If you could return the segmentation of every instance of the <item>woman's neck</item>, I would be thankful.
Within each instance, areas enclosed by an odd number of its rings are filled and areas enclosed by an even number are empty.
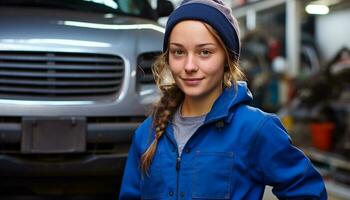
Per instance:
[[[200,97],[196,98],[185,96],[181,109],[181,115],[185,117],[189,117],[205,115],[205,114],[209,113],[214,103],[220,94],[219,92],[219,94],[210,96],[209,97],[201,98]]]

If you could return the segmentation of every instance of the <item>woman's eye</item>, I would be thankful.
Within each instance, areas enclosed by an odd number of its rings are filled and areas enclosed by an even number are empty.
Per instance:
[[[177,50],[174,52],[178,55],[184,54],[183,53],[183,51],[181,50]]]
[[[179,49],[176,49],[172,51],[172,54],[176,56],[180,56],[184,54],[184,52],[183,51]]]
[[[210,55],[212,53],[208,50],[202,50],[200,53],[200,55],[206,57]]]

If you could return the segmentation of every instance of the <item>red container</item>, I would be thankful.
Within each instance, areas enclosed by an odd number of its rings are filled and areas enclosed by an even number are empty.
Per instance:
[[[332,137],[334,126],[334,124],[330,122],[323,122],[319,123],[311,123],[310,126],[312,139],[312,143],[314,147],[320,150],[328,151],[331,150],[332,146]]]

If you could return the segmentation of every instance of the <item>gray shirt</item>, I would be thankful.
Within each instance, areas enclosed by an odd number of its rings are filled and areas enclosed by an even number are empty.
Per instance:
[[[204,122],[206,115],[197,116],[193,117],[183,117],[181,114],[181,105],[174,114],[173,121],[173,126],[174,136],[178,146],[178,151],[180,156],[181,154],[183,149],[185,145],[190,138],[195,132]]]

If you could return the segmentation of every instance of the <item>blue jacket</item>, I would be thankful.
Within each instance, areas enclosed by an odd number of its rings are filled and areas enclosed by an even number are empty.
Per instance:
[[[140,158],[154,138],[151,118],[146,119],[137,130],[133,138],[125,170],[120,193],[120,200],[147,199],[207,199],[256,200],[262,198],[265,185],[273,186],[273,193],[280,199],[328,199],[323,181],[319,173],[315,170],[310,161],[303,153],[292,145],[289,137],[279,120],[275,115],[268,114],[247,105],[252,99],[251,93],[244,82],[239,82],[237,90],[229,88],[224,91],[215,102],[211,110],[207,115],[204,123],[189,140],[185,146],[180,158],[178,154],[176,142],[174,138],[171,124],[169,124],[164,135],[160,138],[154,158],[147,174],[141,174],[140,169]]]

